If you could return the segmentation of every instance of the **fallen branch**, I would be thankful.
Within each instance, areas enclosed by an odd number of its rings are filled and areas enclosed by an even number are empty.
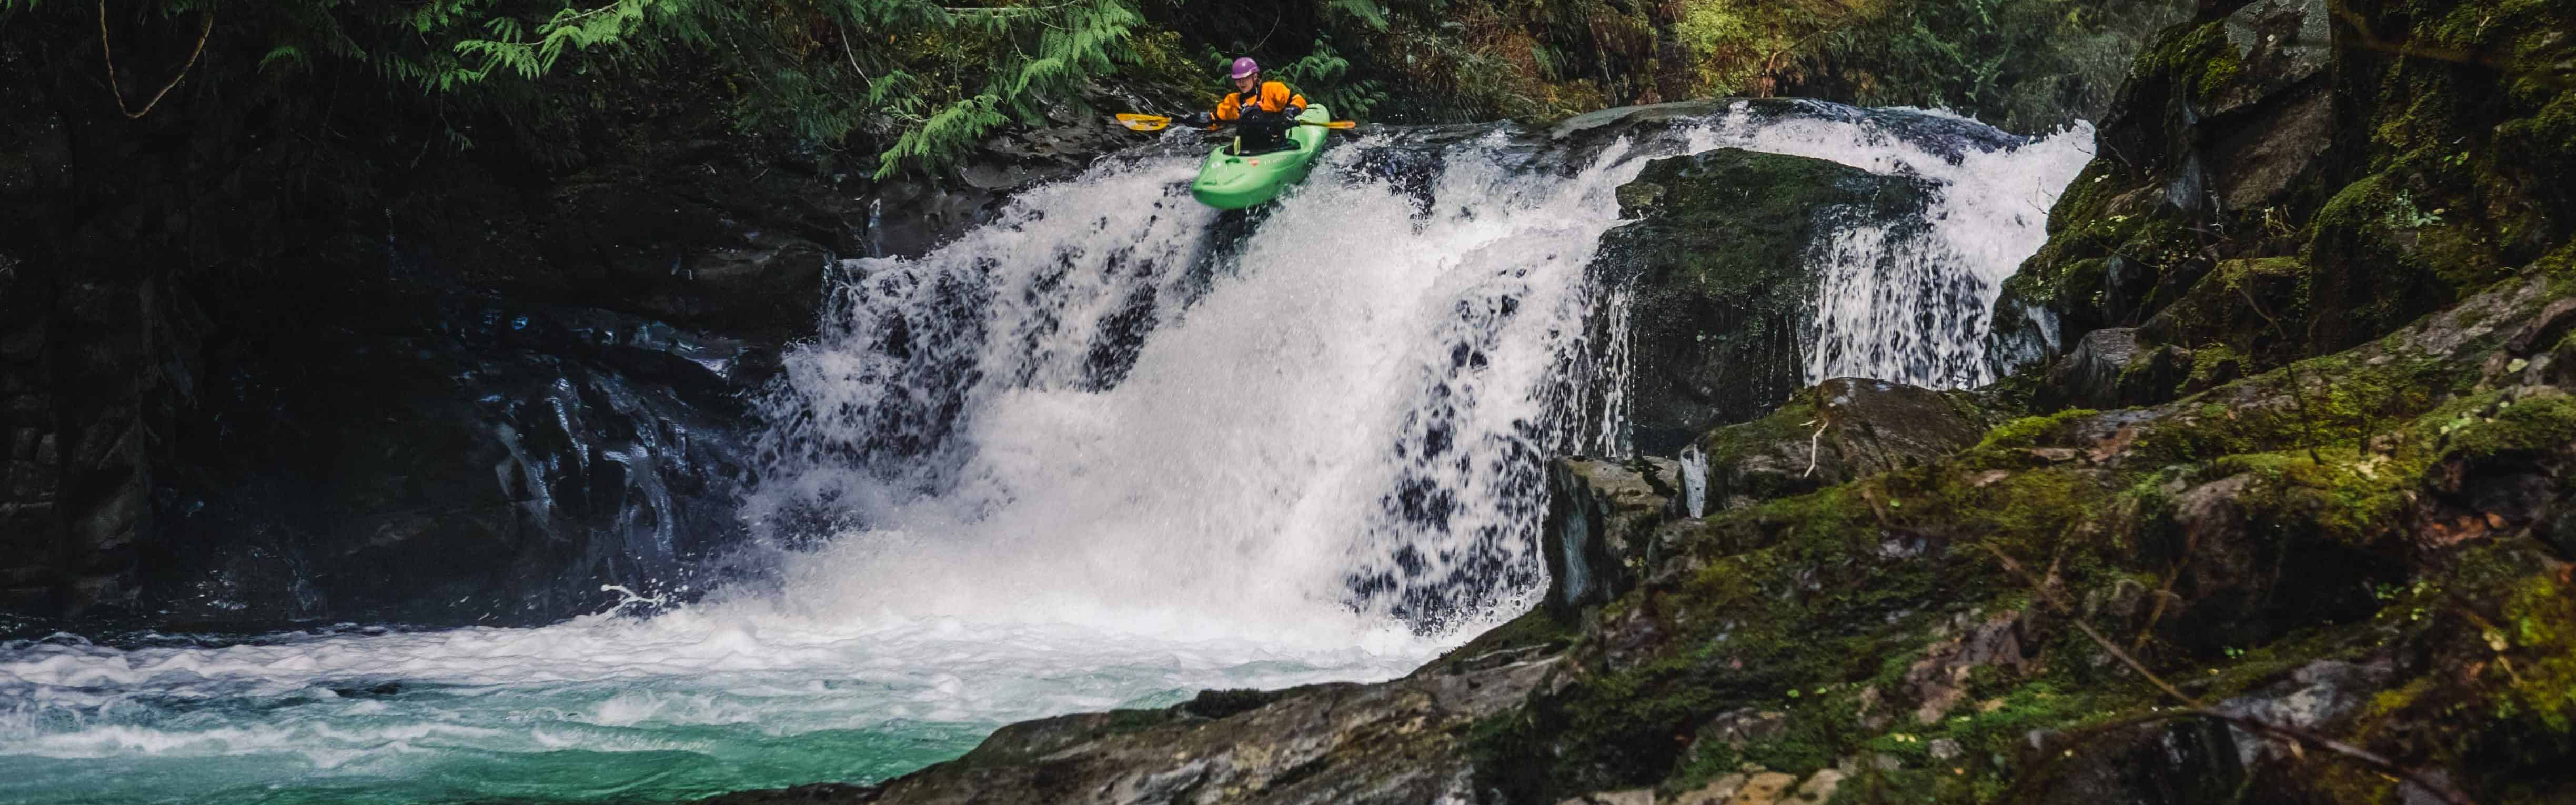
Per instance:
[[[2147,620],[2131,644],[2130,649],[2134,651],[2142,650],[2166,611],[2169,601],[2175,597],[2173,589],[2181,573],[2197,554],[2199,532],[2195,528],[2186,532],[2184,550],[2156,592],[2156,597]]]
[[[1997,558],[2008,571],[2025,582],[2047,603],[2066,615],[2077,629],[2127,667],[2171,697],[2186,704],[2186,709],[2172,714],[2197,716],[2225,722],[2251,731],[2279,737],[2350,758],[2414,786],[2453,805],[2475,805],[2473,800],[2446,781],[2431,778],[2368,750],[2298,728],[2219,711],[2171,684],[2081,619],[2076,609],[2058,595],[2054,587],[2031,577],[2018,562],[1990,544],[1977,544]]]
[[[182,81],[202,55],[211,32],[214,12],[211,8],[203,12],[203,28],[191,54],[176,75],[139,110],[130,110],[118,84],[109,35],[106,0],[100,0],[98,4],[99,31],[107,74],[107,81],[120,113],[130,120],[139,119],[149,113]]]

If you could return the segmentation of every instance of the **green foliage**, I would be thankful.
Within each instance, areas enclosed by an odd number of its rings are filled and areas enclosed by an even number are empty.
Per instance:
[[[1818,68],[1844,70],[1855,100],[1865,105],[1899,104],[1944,107],[1974,115],[2007,128],[2030,129],[2053,125],[2071,112],[2090,114],[2104,108],[2125,74],[2138,40],[2182,18],[2188,5],[2168,2],[2101,3],[2090,0],[1910,0],[1893,4],[1893,11],[1868,22],[1834,30],[1810,56]]]
[[[1323,104],[1338,120],[1369,116],[1370,111],[1390,97],[1383,83],[1373,79],[1355,79],[1350,75],[1352,64],[1326,41],[1318,38],[1312,52],[1282,66],[1266,68],[1272,76],[1287,83],[1315,102]]]
[[[1124,0],[1080,0],[1042,5],[1027,3],[953,9],[920,0],[833,0],[811,3],[727,3],[710,0],[619,0],[587,11],[566,7],[531,25],[509,16],[494,16],[482,25],[487,37],[459,39],[454,46],[471,64],[436,76],[440,87],[485,81],[498,69],[532,81],[553,72],[567,50],[659,54],[674,46],[742,62],[729,65],[752,79],[737,109],[746,122],[782,124],[806,139],[829,142],[886,121],[895,141],[879,155],[879,177],[908,168],[931,168],[954,161],[992,130],[1011,121],[1037,122],[1051,104],[1072,103],[1080,84],[1134,57],[1125,44],[1142,19]],[[766,47],[742,47],[746,39]]]
[[[495,110],[529,140],[590,80],[644,70],[690,71],[732,90],[731,109],[743,127],[782,131],[828,145],[857,136],[887,145],[875,161],[878,175],[948,164],[1001,124],[1036,121],[1051,107],[1077,103],[1080,86],[1134,61],[1130,40],[1145,21],[1128,0],[989,0],[990,5],[955,7],[928,0],[433,0],[396,4],[343,0],[157,0],[141,13],[166,18],[201,12],[216,15],[219,40],[254,40],[257,69],[272,77],[355,68],[398,89],[417,92],[430,112]],[[35,11],[72,15],[84,10],[32,0],[0,0],[0,18]],[[450,129],[459,146],[472,141]]]
[[[1816,8],[1803,4],[1746,3],[1741,0],[1705,0],[1683,4],[1673,28],[1677,41],[1685,48],[1698,71],[1696,88],[1703,93],[1719,95],[1772,94],[1771,85],[1783,67],[1794,64],[1799,48],[1819,34],[1846,23],[1856,14],[1830,6]]]
[[[1375,30],[1384,30],[1389,27],[1387,9],[1372,0],[1322,0],[1324,7],[1330,11],[1358,21]]]

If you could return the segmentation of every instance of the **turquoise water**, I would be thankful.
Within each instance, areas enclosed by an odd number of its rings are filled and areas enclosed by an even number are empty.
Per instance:
[[[819,781],[869,782],[879,780],[962,754],[983,737],[988,725],[891,723],[874,730],[837,730],[777,737],[746,729],[708,726],[673,730],[606,730],[597,738],[676,748],[615,751],[576,749],[510,753],[480,750],[469,741],[419,740],[410,744],[426,756],[388,756],[321,769],[298,753],[163,758],[127,757],[65,762],[22,757],[0,759],[0,800],[17,802],[156,803],[327,803],[515,801],[522,802],[672,801],[752,788],[780,787]]]
[[[415,634],[282,636],[239,645],[114,649],[68,640],[0,647],[0,803],[363,803],[671,801],[739,790],[824,782],[875,782],[962,754],[1003,723],[1069,712],[1170,705],[1208,687],[1276,687],[1330,679],[1377,678],[1401,673],[1421,659],[1411,651],[1309,650],[1230,639],[1169,639],[1059,625],[993,626],[934,620],[876,628],[742,627],[699,612],[678,612],[648,621],[604,616],[541,629],[481,629]]]

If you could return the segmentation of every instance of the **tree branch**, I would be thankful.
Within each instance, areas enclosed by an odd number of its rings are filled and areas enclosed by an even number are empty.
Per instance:
[[[202,55],[211,32],[215,12],[210,8],[203,12],[203,27],[190,56],[176,75],[139,110],[130,110],[118,84],[109,34],[106,0],[99,0],[98,11],[100,37],[107,74],[107,81],[120,113],[130,120],[139,119],[153,110],[185,77]]]

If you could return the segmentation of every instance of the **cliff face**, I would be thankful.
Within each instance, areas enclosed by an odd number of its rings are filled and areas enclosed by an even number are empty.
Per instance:
[[[1840,382],[1803,393],[1770,417],[1705,433],[1696,441],[1709,485],[1694,494],[1675,461],[1559,462],[1548,537],[1559,585],[1547,606],[1418,673],[1415,679],[1527,669],[1533,686],[1471,723],[1431,719],[1388,751],[1470,775],[1433,793],[1481,802],[2560,802],[2576,796],[2562,769],[2576,759],[2576,486],[2576,245],[2576,210],[2558,181],[2576,157],[2576,4],[2544,2],[2212,2],[2139,58],[2098,157],[2052,215],[2052,240],[2013,282],[2007,303],[2041,303],[2064,325],[2063,353],[1980,395]],[[1273,777],[1231,740],[1115,768],[1075,763],[1095,748],[1000,763],[1071,775],[1054,782],[1070,801],[1297,802],[1316,778],[1357,789],[1405,778],[1328,748]],[[1226,727],[1332,705],[1317,692],[1293,691],[1208,723],[1159,714],[1138,740],[1171,749],[1227,734]],[[911,801],[1004,771],[960,760],[878,788],[813,793],[855,801]],[[1360,748],[1345,730],[1313,730],[1283,738]],[[1197,785],[1132,793],[1184,770]]]

